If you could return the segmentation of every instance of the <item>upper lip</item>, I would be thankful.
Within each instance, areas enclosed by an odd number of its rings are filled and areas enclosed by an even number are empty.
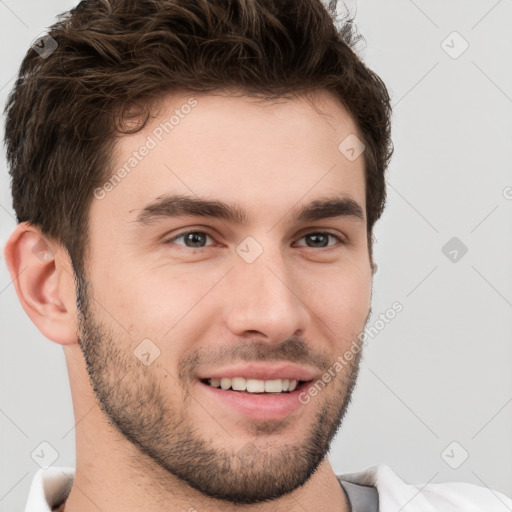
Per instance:
[[[316,374],[313,370],[286,362],[280,362],[278,363],[252,363],[221,368],[203,371],[198,377],[199,379],[216,378],[214,379],[241,377],[252,379],[264,380],[285,379],[305,381],[312,380]]]

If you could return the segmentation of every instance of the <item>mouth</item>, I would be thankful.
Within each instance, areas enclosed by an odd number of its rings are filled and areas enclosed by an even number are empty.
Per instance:
[[[310,415],[313,408],[304,406],[310,401],[305,399],[305,393],[313,381],[318,378],[319,372],[306,365],[297,365],[287,361],[276,361],[272,362],[247,362],[230,365],[219,368],[203,368],[196,375],[197,390],[208,402],[215,414],[247,418],[258,421],[281,420],[292,417],[305,419],[304,414]]]
[[[294,379],[275,379],[269,380],[249,379],[242,377],[234,377],[232,378],[202,378],[197,381],[200,390],[212,405],[216,413],[233,414],[257,421],[282,420],[294,414],[305,414],[304,403],[301,399],[301,393],[308,389],[312,380],[305,381]]]
[[[270,380],[250,379],[243,377],[226,378],[205,378],[199,380],[204,384],[225,391],[234,391],[240,393],[260,395],[266,395],[277,396],[283,394],[289,394],[295,391],[299,391],[306,385],[313,381],[305,381],[293,379],[274,379]]]

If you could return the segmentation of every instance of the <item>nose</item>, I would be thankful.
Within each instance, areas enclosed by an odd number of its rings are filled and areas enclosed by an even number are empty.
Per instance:
[[[279,249],[271,251],[266,247],[262,254],[251,264],[236,255],[235,266],[226,277],[227,301],[222,305],[227,327],[235,336],[253,338],[256,333],[262,338],[272,343],[278,344],[291,337],[301,335],[306,331],[311,315],[307,303],[307,280],[298,268],[292,268],[292,262],[286,262]]]

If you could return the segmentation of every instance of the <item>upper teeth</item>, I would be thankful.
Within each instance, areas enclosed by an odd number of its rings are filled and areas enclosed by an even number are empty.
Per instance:
[[[256,393],[265,392],[279,393],[285,391],[294,391],[297,385],[297,380],[283,379],[268,380],[248,379],[241,377],[236,377],[234,378],[223,378],[219,379],[213,378],[209,379],[210,385],[214,387],[220,387],[224,390],[231,388],[237,391],[244,391]]]

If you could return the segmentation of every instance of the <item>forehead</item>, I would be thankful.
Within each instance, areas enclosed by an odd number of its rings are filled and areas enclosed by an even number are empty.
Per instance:
[[[253,214],[273,211],[277,214],[301,203],[311,202],[326,195],[343,194],[357,200],[364,210],[364,154],[352,161],[339,149],[349,137],[363,139],[352,117],[337,98],[327,91],[319,91],[307,98],[301,96],[270,101],[240,95],[175,93],[162,97],[153,112],[153,116],[141,131],[119,137],[114,153],[111,178],[102,185],[102,200],[92,201],[91,220],[102,218],[102,222],[132,222],[146,205],[167,194],[222,198],[229,203],[245,204]]]

